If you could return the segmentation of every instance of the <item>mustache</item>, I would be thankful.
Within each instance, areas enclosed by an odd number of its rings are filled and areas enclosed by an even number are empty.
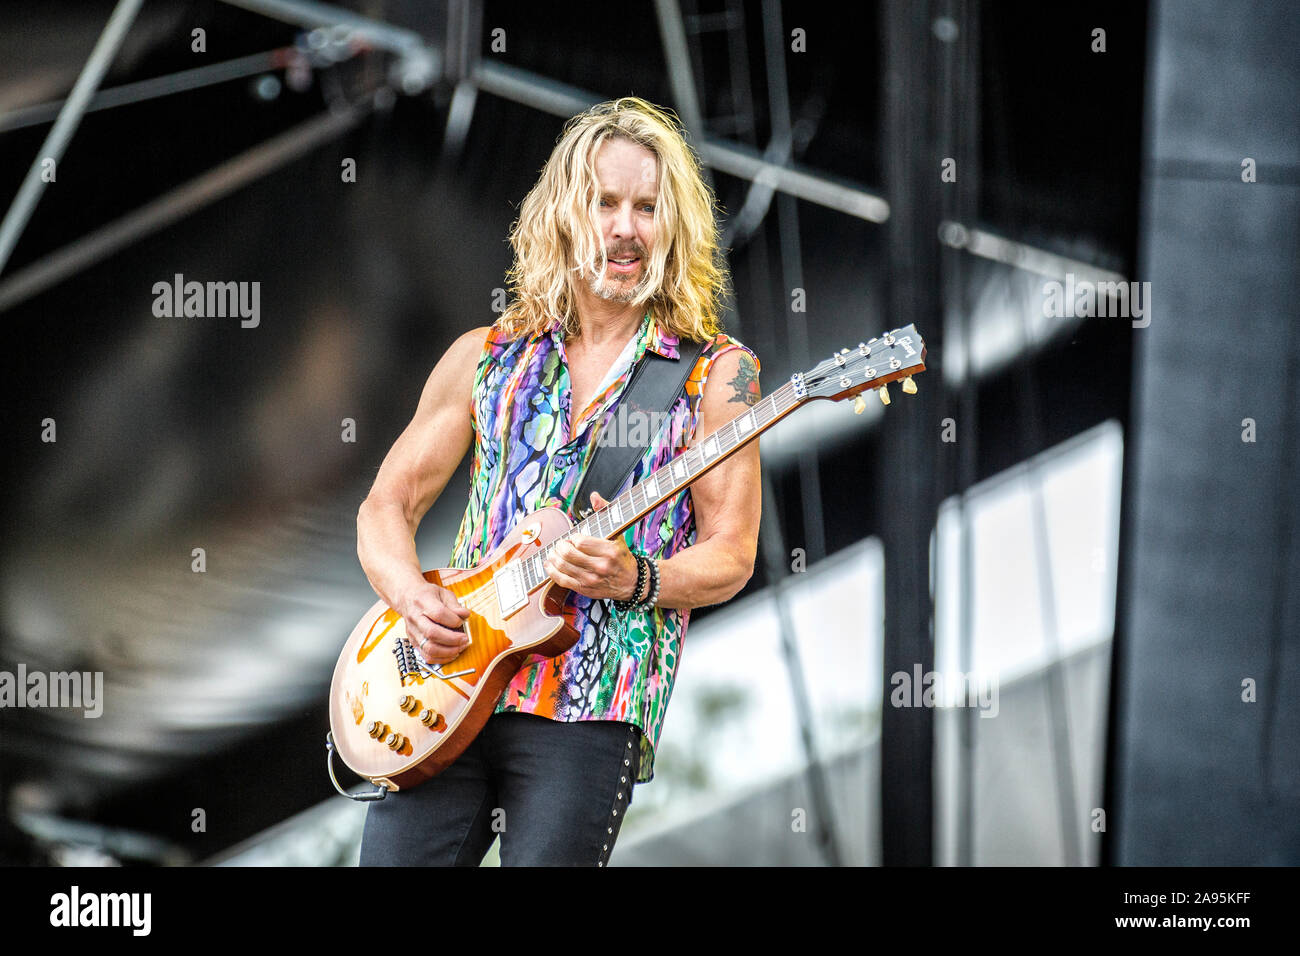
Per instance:
[[[627,246],[605,251],[605,256],[607,260],[636,257],[644,259],[648,257],[640,246]]]

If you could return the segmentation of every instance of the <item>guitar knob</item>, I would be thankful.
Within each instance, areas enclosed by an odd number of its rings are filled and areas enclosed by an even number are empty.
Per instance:
[[[439,716],[436,712],[431,709],[427,708],[422,710],[419,715],[420,722],[426,726],[432,727],[438,722]]]
[[[367,734],[373,738],[379,739],[388,734],[388,726],[381,721],[373,720],[367,724]]]
[[[398,705],[401,710],[406,713],[411,714],[418,710],[421,706],[419,701],[411,695],[404,695],[399,698]]]
[[[891,400],[890,397],[887,384],[881,386],[877,389],[877,393],[883,405],[888,406]]]
[[[913,378],[909,375],[903,380],[902,389],[905,394],[916,394],[918,390]]]
[[[865,410],[866,406],[865,400],[862,398],[861,393],[855,397],[854,406],[854,414],[860,414]]]
[[[406,742],[406,738],[402,735],[395,732],[388,734],[384,742],[392,751],[400,751]]]

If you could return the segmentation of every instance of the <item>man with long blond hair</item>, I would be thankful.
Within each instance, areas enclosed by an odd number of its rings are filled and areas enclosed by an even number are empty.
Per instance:
[[[575,513],[607,502],[596,493],[585,503],[573,499],[635,369],[648,350],[670,361],[694,361],[685,386],[620,492],[707,437],[757,401],[759,363],[754,353],[721,330],[719,315],[727,283],[711,191],[673,115],[640,99],[627,97],[594,106],[568,122],[512,228],[511,304],[495,322],[462,335],[432,370],[413,420],[390,450],[358,515],[358,554],[374,590],[403,617],[418,651],[431,666],[454,660],[469,640],[459,626],[469,613],[450,591],[425,581],[413,541],[417,526],[473,444],[470,496],[449,565],[472,568],[503,540],[524,515],[549,506]],[[362,846],[362,865],[478,865],[499,833],[502,865],[606,865],[636,783],[648,783],[692,608],[725,602],[741,591],[753,572],[762,499],[757,441],[749,443],[611,540],[579,535],[562,543],[545,565],[551,580],[570,591],[563,614],[581,637],[569,651],[553,659],[535,655],[504,692],[486,726],[456,762],[430,781],[369,806]]]

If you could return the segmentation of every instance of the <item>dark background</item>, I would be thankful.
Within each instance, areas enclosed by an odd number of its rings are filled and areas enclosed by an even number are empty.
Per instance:
[[[22,710],[0,710],[0,803],[94,826],[89,842],[127,862],[200,861],[332,796],[322,765],[329,675],[340,643],[372,597],[355,557],[355,512],[384,453],[411,415],[428,372],[458,334],[493,320],[492,299],[510,262],[507,230],[559,134],[562,118],[480,90],[464,143],[444,141],[455,77],[373,104],[396,58],[372,49],[311,70],[307,88],[292,90],[282,68],[86,114],[0,278],[2,284],[98,229],[266,140],[349,103],[365,111],[355,127],[5,309],[0,669],[105,670],[110,711],[98,722]],[[945,344],[981,289],[1011,267],[938,245],[934,225],[946,218],[1130,278],[1150,279],[1154,174],[1161,159],[1154,108],[1218,117],[1214,63],[1195,54],[1198,41],[1251,69],[1227,75],[1249,116],[1273,131],[1193,167],[1197,178],[1240,184],[1235,159],[1276,141],[1281,153],[1259,156],[1281,210],[1295,209],[1295,13],[1288,4],[1169,5],[1074,3],[788,4],[780,18],[796,165],[889,198],[891,222],[876,224],[801,199],[783,219],[776,200],[751,235],[730,237],[735,300],[726,327],[760,355],[764,392],[838,348],[915,321],[931,346],[921,397],[839,442],[769,464],[769,508],[785,537],[819,560],[874,534],[922,562],[937,502],[1100,423],[1115,420],[1127,434],[1118,648],[1125,601],[1137,601],[1135,434],[1141,417],[1139,331],[1119,320],[1089,319],[1027,344],[967,382],[945,378]],[[603,99],[632,94],[679,109],[653,4],[594,10],[570,4],[343,4],[421,35],[432,48],[510,65]],[[222,3],[148,2],[102,84],[107,88],[302,42],[303,28]],[[0,115],[66,96],[114,5],[57,0],[0,11]],[[774,130],[760,3],[682,5],[685,15],[743,8],[746,86],[738,87],[722,32],[692,37],[705,136],[764,150]],[[261,326],[242,330],[237,319],[155,318],[152,284],[185,278],[261,282]],[[919,840],[885,849],[885,861],[929,861],[928,810],[902,810],[890,794],[898,755],[928,765],[928,716],[894,728],[885,714],[882,827]],[[1169,346],[1280,369],[1270,404],[1295,396],[1293,303],[1265,297],[1249,306],[1271,348],[1182,339]],[[0,128],[0,208],[7,208],[50,125]],[[442,564],[463,507],[466,465],[420,529],[425,564]],[[886,613],[887,655],[928,644],[925,580],[903,577],[921,623]],[[1266,628],[1233,639],[1273,647],[1274,683],[1295,667],[1286,605]],[[6,819],[0,859],[43,863],[71,831],[41,841]],[[1110,695],[1109,785],[1122,799],[1125,702]],[[1159,99],[1155,51],[1198,68],[1167,100]],[[724,226],[745,201],[749,181],[714,171]],[[970,446],[930,448],[945,414],[974,422]],[[792,231],[809,312],[795,325],[789,311]],[[1292,578],[1258,573],[1240,585],[1267,604]],[[1281,563],[1294,550],[1290,503],[1282,521],[1266,523]],[[1180,259],[1192,276],[1219,268],[1210,239]],[[1223,466],[1219,452],[1199,447],[1173,467],[1196,473]],[[942,16],[961,26],[954,68],[931,24]],[[125,831],[159,838],[171,851],[140,849],[102,836]],[[890,475],[902,444],[925,448],[913,473]],[[480,43],[459,50],[448,26],[467,14]],[[1283,271],[1295,244],[1294,218],[1271,245]],[[761,561],[742,598],[773,586],[772,571]],[[1271,473],[1256,478],[1292,502],[1295,487]],[[939,182],[940,159],[959,157],[957,184]],[[192,832],[192,807],[224,823]],[[190,572],[193,547],[206,548],[208,572]],[[806,30],[807,53],[788,53],[794,28]],[[1090,30],[1106,28],[1107,52],[1090,51]],[[59,441],[42,443],[40,421],[55,418]],[[340,182],[342,159],[356,159],[357,183]],[[190,51],[193,28],[206,29],[207,53]],[[339,441],[342,419],[356,420],[356,443]],[[1196,235],[1205,227],[1190,215],[1171,230]],[[507,52],[492,52],[490,30],[506,30]],[[1252,242],[1245,218],[1227,244]],[[1235,663],[1218,659],[1227,684],[1236,684]],[[1295,478],[1284,450],[1271,466]],[[890,524],[908,508],[921,524]],[[1157,318],[1174,335],[1179,316]]]

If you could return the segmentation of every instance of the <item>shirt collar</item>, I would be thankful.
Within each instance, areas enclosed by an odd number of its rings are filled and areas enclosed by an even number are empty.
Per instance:
[[[560,348],[562,341],[561,325],[558,319],[552,318],[548,322],[544,329],[544,334],[549,336],[557,350]]]
[[[651,317],[651,337],[646,347],[666,358],[673,359],[679,359],[679,337],[665,333],[655,320]]]
[[[666,358],[673,359],[679,359],[679,336],[668,334],[662,330],[651,314],[647,313],[643,318],[643,324],[639,334],[644,330],[645,322],[649,320],[650,328],[646,348]],[[549,334],[558,347],[562,337],[561,324],[557,318],[551,318],[545,328],[545,332]]]

